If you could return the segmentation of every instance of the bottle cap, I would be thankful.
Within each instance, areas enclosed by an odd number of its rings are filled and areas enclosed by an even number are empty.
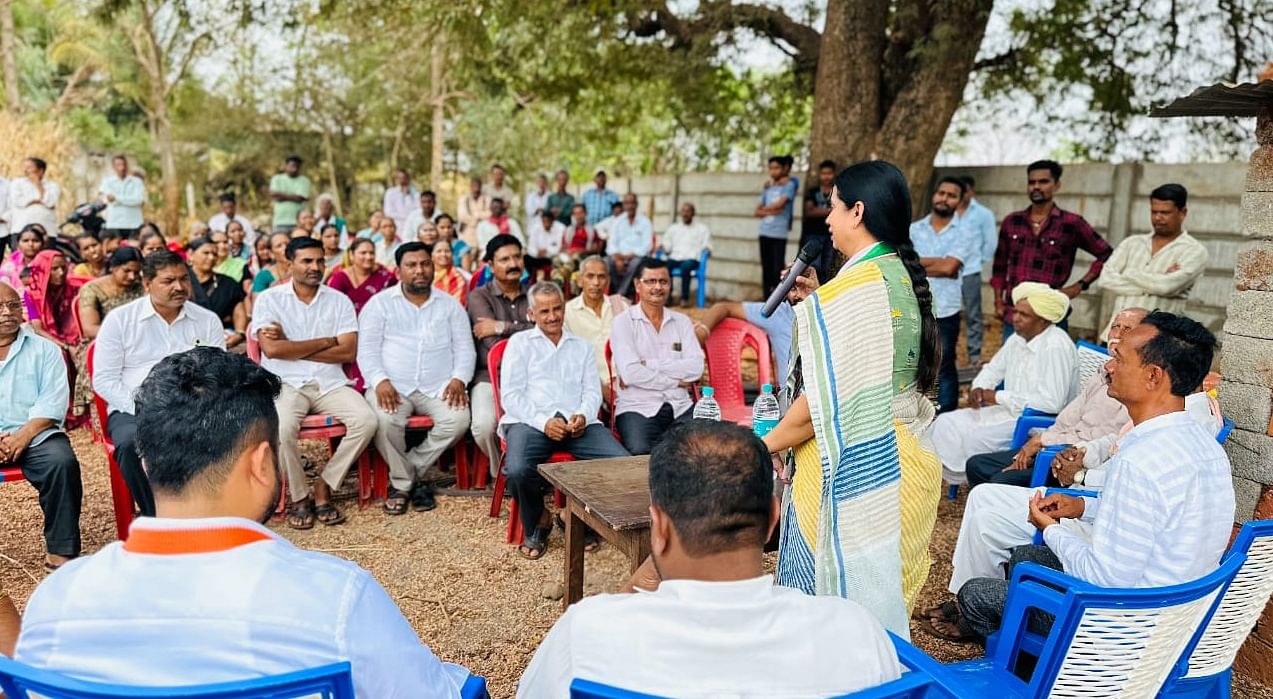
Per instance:
[[[761,390],[762,393],[773,393],[773,385],[768,383],[762,385]]]
[[[714,394],[714,388],[710,387],[704,387],[700,390],[703,397],[712,397]]]

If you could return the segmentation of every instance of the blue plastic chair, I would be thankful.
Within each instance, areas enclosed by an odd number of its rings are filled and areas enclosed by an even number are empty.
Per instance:
[[[1088,381],[1100,371],[1110,357],[1108,348],[1082,340],[1077,340],[1076,345],[1079,367],[1079,384],[1080,388],[1086,385]]]
[[[1001,630],[987,641],[987,658],[940,666],[935,672],[948,673],[943,681],[969,695],[1002,699],[1057,697],[1105,698],[1154,696],[1177,671],[1181,657],[1188,657],[1198,641],[1198,631],[1247,557],[1238,552],[1225,559],[1215,571],[1194,581],[1162,588],[1106,589],[1089,584],[1055,570],[1026,562],[1014,568]],[[1032,609],[1053,615],[1055,620],[1046,637],[1029,632],[1027,624]],[[1024,654],[1038,659],[1028,680],[1022,680],[1013,671]]]
[[[1158,696],[1185,699],[1221,699],[1230,697],[1231,669],[1234,658],[1273,595],[1273,519],[1245,523],[1226,557],[1243,556],[1245,561],[1200,629],[1195,647],[1180,663],[1178,677],[1169,683]]]
[[[679,277],[685,275],[696,275],[698,279],[696,304],[699,309],[706,307],[706,294],[708,262],[710,255],[710,250],[704,250],[700,256],[698,269],[694,271],[674,270],[670,270],[672,278]],[[666,253],[662,250],[658,250],[655,255],[657,259],[666,259]]]
[[[180,687],[139,687],[107,684],[77,680],[56,672],[34,668],[0,656],[0,685],[8,699],[32,699],[32,694],[53,699],[292,699],[317,695],[326,699],[354,699],[350,662],[344,662],[273,676],[249,680]]]
[[[956,692],[956,688],[943,679],[945,675],[939,663],[908,642],[889,632],[900,662],[906,670],[899,679],[880,685],[830,699],[954,699],[964,695]],[[625,690],[593,681],[575,678],[571,683],[570,699],[669,699],[664,697]]]

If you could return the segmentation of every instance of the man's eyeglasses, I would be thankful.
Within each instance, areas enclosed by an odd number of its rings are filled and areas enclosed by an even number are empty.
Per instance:
[[[12,301],[14,302],[0,303],[0,313],[6,312],[13,315],[21,315],[24,311],[24,305],[19,301]]]
[[[643,284],[650,286],[671,286],[671,280],[669,279],[655,278],[657,279],[646,279],[638,280]]]

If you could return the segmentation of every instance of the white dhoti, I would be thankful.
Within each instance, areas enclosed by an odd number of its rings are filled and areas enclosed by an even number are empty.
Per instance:
[[[967,482],[965,471],[966,462],[970,457],[980,454],[1008,450],[1011,445],[1017,416],[1002,406],[991,406],[980,409],[965,408],[939,415],[929,430],[934,448],[943,466],[943,476],[947,483],[958,484]]]
[[[1011,548],[1032,543],[1036,529],[1029,521],[1029,503],[1036,492],[1044,492],[1046,488],[1032,488],[992,483],[986,483],[973,488],[968,498],[953,557],[953,570],[948,590],[956,594],[964,583],[973,578],[986,577],[1003,578],[1003,565],[1009,560]]]

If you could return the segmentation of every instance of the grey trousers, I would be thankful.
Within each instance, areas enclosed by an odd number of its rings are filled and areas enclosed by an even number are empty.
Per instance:
[[[1007,578],[975,578],[963,584],[957,595],[959,608],[973,630],[983,639],[997,631],[1002,623],[1013,569],[1018,563],[1029,562],[1062,571],[1061,561],[1046,546],[1034,545],[1014,547],[1007,565]],[[1054,620],[1053,615],[1031,610],[1028,627],[1031,632],[1042,635],[1049,631]]]
[[[350,387],[342,386],[320,395],[318,385],[311,381],[298,390],[285,382],[275,403],[279,418],[279,462],[288,479],[289,501],[297,502],[309,496],[311,491],[302,463],[299,447],[298,437],[301,420],[311,413],[332,414],[345,426],[346,432],[321,473],[321,477],[332,490],[337,490],[349,469],[372,441],[378,424],[376,416],[363,397]]]
[[[392,486],[398,491],[409,492],[416,481],[434,464],[442,453],[464,435],[470,424],[470,413],[467,407],[455,409],[443,400],[416,391],[407,396],[400,396],[401,401],[395,413],[387,413],[379,407],[374,388],[367,388],[366,398],[377,418],[378,424],[374,444],[387,463]],[[406,448],[406,422],[413,415],[426,415],[433,420],[434,426],[428,430],[425,440],[408,452]]]
[[[501,459],[501,441],[497,429],[493,386],[488,380],[474,384],[470,392],[470,407],[471,421],[470,428],[475,444],[487,456],[491,477],[496,475]]]
[[[980,361],[983,342],[984,330],[982,311],[982,299],[981,276],[979,272],[962,277],[962,289],[963,315],[966,325],[966,337],[969,363],[974,365]]]

